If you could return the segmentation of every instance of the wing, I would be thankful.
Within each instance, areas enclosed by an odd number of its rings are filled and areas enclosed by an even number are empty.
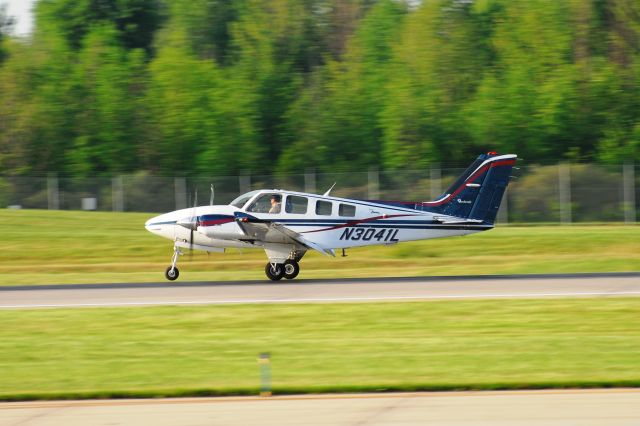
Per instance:
[[[311,241],[281,223],[274,221],[264,220],[242,212],[235,212],[236,221],[247,238],[263,242],[280,243],[286,244],[294,243],[309,249],[314,250],[324,255],[336,257],[334,250]]]

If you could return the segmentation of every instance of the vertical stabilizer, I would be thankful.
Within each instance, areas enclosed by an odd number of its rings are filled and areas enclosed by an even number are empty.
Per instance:
[[[512,169],[517,159],[516,155],[511,154],[505,155],[497,155],[494,151],[479,156],[471,165],[447,190],[437,201],[422,203],[422,210],[490,224],[494,223],[504,193],[509,182]]]

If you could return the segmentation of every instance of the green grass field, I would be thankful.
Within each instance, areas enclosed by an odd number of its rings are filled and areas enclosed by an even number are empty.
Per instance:
[[[299,392],[464,389],[501,389],[556,387],[640,386],[640,298],[600,298],[586,299],[506,300],[352,304],[299,304],[175,307],[14,310],[0,310],[0,400],[18,399],[237,394],[256,394],[260,383],[257,357],[260,352],[272,353],[273,388],[276,393]]]
[[[310,251],[303,260],[300,278],[318,278],[387,276],[492,274],[631,271],[640,271],[640,227],[620,225],[574,225],[570,226],[508,226],[469,236],[405,243],[389,247],[377,247],[348,250],[348,257],[332,259]],[[144,230],[144,223],[152,214],[31,210],[0,210],[0,225],[2,257],[0,261],[0,285],[27,284],[149,281],[162,281],[172,253],[172,243]],[[246,250],[242,252],[234,249],[224,254],[207,254],[197,251],[190,260],[188,255],[181,258],[179,264],[181,275],[179,281],[198,280],[265,279],[263,269],[266,259],[263,250]]]
[[[0,314],[0,399],[256,394],[260,385],[256,357],[261,352],[272,352],[274,390],[279,393],[293,392],[473,389],[608,386],[640,386],[640,298],[567,299],[344,304],[303,304],[77,309],[3,310]],[[477,235],[349,251],[349,257],[329,259],[312,252],[303,259],[301,278],[627,271],[640,271],[640,226],[594,225],[564,226],[507,226]],[[172,252],[171,242],[147,233],[142,225],[151,214],[10,210],[0,210],[1,250],[0,285],[100,282],[161,281]],[[181,280],[263,279],[264,252],[232,250],[225,254],[197,254],[180,258]]]

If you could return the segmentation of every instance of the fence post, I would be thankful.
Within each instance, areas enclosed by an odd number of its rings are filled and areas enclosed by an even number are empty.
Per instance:
[[[635,223],[636,219],[636,211],[635,188],[635,165],[631,163],[623,164],[623,199],[624,217],[626,223]]]
[[[174,177],[174,190],[175,204],[176,210],[183,209],[187,207],[187,197],[186,178],[182,177]]]
[[[508,198],[508,188],[505,188],[505,192],[503,194],[502,200],[499,209],[497,218],[497,222],[501,224],[508,224],[508,213],[509,207]]]
[[[306,170],[305,177],[305,189],[304,191],[308,193],[315,193],[316,191],[316,178],[315,169],[311,168],[310,168]]]
[[[562,224],[570,224],[572,221],[571,196],[570,167],[570,165],[566,163],[559,163],[559,192],[560,214],[560,220]]]
[[[251,176],[247,174],[239,176],[239,184],[240,194],[245,193],[250,191],[251,189]]]
[[[58,210],[60,206],[59,199],[59,192],[58,179],[56,173],[50,173],[47,178],[47,192],[48,210]]]
[[[441,181],[441,170],[438,164],[433,164],[430,169],[430,191],[431,199],[434,200],[440,195],[442,194]]]
[[[123,179],[122,175],[112,177],[112,208],[114,212],[120,212],[124,211],[124,198]]]
[[[368,173],[368,199],[372,200],[376,200],[380,198],[379,189],[379,173],[377,169],[370,169]]]

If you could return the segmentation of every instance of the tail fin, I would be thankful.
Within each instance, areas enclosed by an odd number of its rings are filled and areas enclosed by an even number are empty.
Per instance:
[[[493,151],[478,157],[467,169],[447,190],[437,201],[422,203],[422,210],[489,224],[494,223],[505,190],[509,182],[511,171],[518,157],[512,154],[504,155],[498,155]]]

